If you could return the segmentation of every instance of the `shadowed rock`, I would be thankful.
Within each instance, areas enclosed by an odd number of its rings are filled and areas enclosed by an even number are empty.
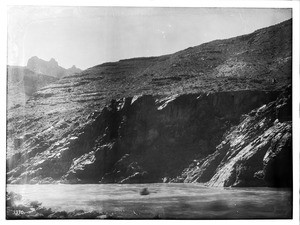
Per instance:
[[[292,113],[291,96],[291,87],[288,87],[276,100],[251,111],[248,115],[245,115],[239,124],[228,132],[220,144],[216,147],[216,151],[203,160],[199,160],[196,166],[192,164],[189,168],[184,171],[180,180],[187,182],[207,182],[208,186],[259,186],[282,187],[292,187],[292,128],[291,117]],[[286,111],[285,119],[279,119],[281,111]]]

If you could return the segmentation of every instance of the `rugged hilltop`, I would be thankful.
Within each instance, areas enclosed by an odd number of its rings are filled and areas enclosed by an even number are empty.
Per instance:
[[[77,73],[81,72],[81,69],[77,68],[74,64],[71,68],[67,69],[64,68],[58,65],[58,62],[54,59],[52,58],[48,61],[43,60],[37,57],[38,56],[34,56],[30,58],[27,63],[27,68],[35,72],[45,74],[58,78],[62,78],[62,77],[71,75]]]
[[[291,166],[292,160],[291,137],[291,92],[292,66],[292,20],[288,21],[241,36],[224,40],[213,41],[172,54],[158,57],[137,58],[102,64],[88,69],[76,75],[65,77],[41,89],[32,96],[24,107],[14,108],[8,111],[7,144],[7,173],[8,183],[51,183],[55,182],[72,183],[135,183],[158,182],[202,182],[214,186],[291,186]]]

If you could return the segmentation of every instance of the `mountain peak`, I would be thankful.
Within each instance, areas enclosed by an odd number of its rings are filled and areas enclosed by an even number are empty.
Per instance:
[[[52,58],[48,61],[41,59],[36,56],[34,56],[30,58],[27,63],[27,68],[37,73],[39,73],[55,77],[60,78],[64,76],[67,76],[72,74],[75,73],[81,72],[81,70],[75,67],[77,66],[73,65],[70,69],[66,69],[58,65],[58,62],[53,58]]]
[[[67,69],[67,72],[69,75],[77,73],[80,73],[82,70],[78,68],[77,68],[74,64],[71,68]]]
[[[40,59],[36,56],[32,56],[29,60],[31,59],[32,60]]]
[[[50,64],[56,66],[58,66],[58,62],[53,58],[52,57],[49,61]]]

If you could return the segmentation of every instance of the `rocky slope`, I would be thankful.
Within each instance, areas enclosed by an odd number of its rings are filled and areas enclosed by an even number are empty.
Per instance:
[[[32,96],[24,107],[14,108],[8,111],[7,140],[7,173],[8,183],[50,183],[54,182],[79,183],[117,182],[121,183],[146,182],[205,182],[209,185],[222,186],[247,186],[256,185],[278,186],[274,183],[275,177],[270,172],[275,165],[291,160],[288,156],[281,157],[281,152],[287,152],[290,129],[290,119],[282,121],[274,115],[283,88],[291,83],[291,19],[277,25],[259,30],[251,34],[229,39],[210,42],[169,55],[157,57],[128,59],[112,63],[106,63],[86,70],[77,75],[65,77],[52,84],[41,89]],[[266,104],[270,113],[264,115],[265,121],[257,131],[250,129],[251,124],[260,124],[256,116],[251,123],[240,119],[247,113]],[[251,145],[244,150],[242,142],[249,143],[266,135],[267,128],[272,135],[267,136],[266,147],[270,142],[272,147],[260,151],[256,150],[257,145]],[[268,152],[268,158],[263,163],[252,167],[251,155],[255,155],[259,152],[260,156]],[[240,142],[230,148],[228,144],[235,136],[241,138]],[[248,129],[232,134],[234,127],[243,127],[243,123]],[[291,112],[287,110],[282,110],[283,117],[290,118]],[[203,180],[193,177],[201,177],[204,170],[207,174]],[[226,150],[233,159],[223,157]],[[213,160],[214,155],[220,154],[217,161]],[[289,186],[290,182],[279,182],[285,186]],[[240,158],[250,164],[241,163]],[[277,118],[276,126],[271,126]],[[207,171],[204,163],[209,164]],[[290,173],[284,172],[279,177]],[[259,176],[262,181],[256,182]],[[289,171],[287,167],[281,171]],[[232,174],[238,174],[235,179]]]
[[[35,72],[49,75],[57,78],[61,78],[65,76],[73,75],[73,74],[81,72],[81,70],[75,66],[73,65],[71,68],[67,69],[64,68],[58,65],[58,62],[54,59],[52,58],[48,61],[43,60],[37,57],[38,56],[34,56],[30,58],[27,63],[27,68]]]

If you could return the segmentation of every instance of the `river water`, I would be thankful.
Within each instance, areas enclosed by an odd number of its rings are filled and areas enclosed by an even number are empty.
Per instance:
[[[72,211],[78,209],[89,211],[95,210],[101,212],[113,212],[117,218],[165,218],[192,219],[259,218],[291,218],[292,210],[292,192],[285,189],[261,188],[209,188],[199,184],[164,184],[159,183],[155,184],[100,184],[68,185],[64,184],[52,185],[7,185],[7,192],[12,191],[22,195],[24,200],[35,201],[42,202],[42,206],[56,210]],[[140,191],[147,186],[150,193],[149,195],[140,195]]]

